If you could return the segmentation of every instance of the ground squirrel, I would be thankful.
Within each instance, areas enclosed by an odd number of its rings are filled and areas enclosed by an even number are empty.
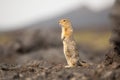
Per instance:
[[[64,67],[70,67],[83,66],[87,66],[86,62],[84,62],[81,60],[80,59],[78,51],[76,45],[75,41],[73,37],[73,29],[71,23],[68,19],[61,19],[59,22],[60,26],[61,24],[62,29],[61,38],[63,42],[64,50],[64,54],[67,61],[68,65]]]

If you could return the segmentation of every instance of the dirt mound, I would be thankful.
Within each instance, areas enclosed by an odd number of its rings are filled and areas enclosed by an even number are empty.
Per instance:
[[[113,27],[114,25],[112,35],[110,40],[111,44],[111,48],[109,53],[108,51],[108,55],[107,53],[105,63],[107,65],[114,63],[112,62],[118,62],[116,63],[120,64],[120,0],[116,0],[116,2],[112,10],[111,15],[111,20],[112,20],[114,24],[113,23]]]

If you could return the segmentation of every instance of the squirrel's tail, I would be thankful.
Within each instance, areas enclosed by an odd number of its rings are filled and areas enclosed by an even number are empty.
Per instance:
[[[87,62],[83,61],[79,61],[79,66],[81,66],[88,67],[89,65]]]

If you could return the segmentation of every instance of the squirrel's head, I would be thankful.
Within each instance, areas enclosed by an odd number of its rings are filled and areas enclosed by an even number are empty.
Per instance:
[[[71,22],[67,19],[61,19],[59,22],[59,24],[63,27],[71,26]]]

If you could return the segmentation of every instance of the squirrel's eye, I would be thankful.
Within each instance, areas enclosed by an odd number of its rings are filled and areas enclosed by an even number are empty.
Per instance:
[[[65,22],[65,20],[62,21]]]

